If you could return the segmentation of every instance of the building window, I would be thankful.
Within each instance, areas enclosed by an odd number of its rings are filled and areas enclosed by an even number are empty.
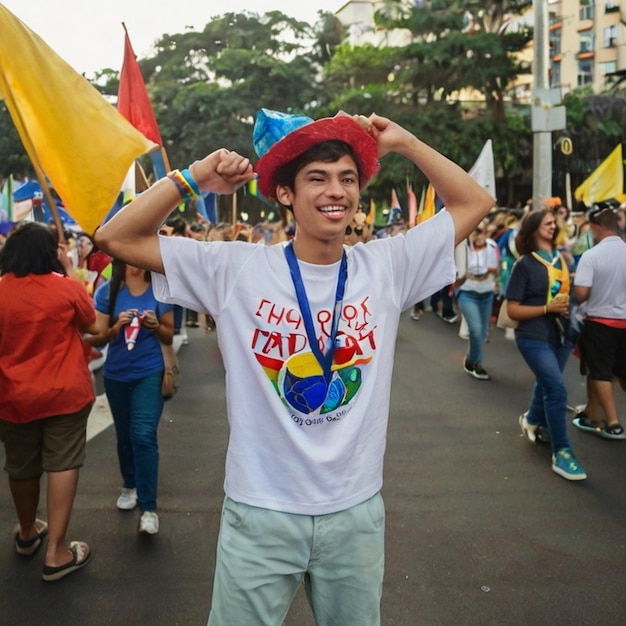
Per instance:
[[[600,64],[600,70],[602,75],[605,76],[608,74],[616,73],[617,69],[617,64],[614,60],[609,62],[605,62]]]
[[[578,70],[577,85],[580,87],[593,83],[593,60],[589,59],[583,60],[578,60]]]
[[[594,15],[594,7],[593,0],[580,0],[579,19],[582,20],[593,19]]]
[[[617,43],[617,24],[616,24],[603,28],[603,44],[605,48],[615,47]]]
[[[561,29],[557,29],[550,32],[549,40],[550,50],[550,56],[552,57],[560,55],[562,53],[561,46]]]
[[[550,66],[550,70],[549,74],[550,78],[550,87],[557,87],[561,85],[561,62],[553,62]]]
[[[579,52],[591,52],[595,49],[594,42],[594,33],[591,31],[588,31],[580,33],[579,38]]]
[[[605,6],[605,13],[609,13],[616,12],[620,10],[619,4],[611,0],[607,0]]]

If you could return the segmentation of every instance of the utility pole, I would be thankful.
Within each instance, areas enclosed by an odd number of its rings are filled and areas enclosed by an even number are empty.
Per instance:
[[[552,131],[566,129],[566,114],[565,107],[561,106],[561,95],[559,89],[550,89],[548,73],[549,67],[549,43],[548,0],[533,0],[534,26],[533,57],[534,57],[533,70],[532,120],[533,142],[533,209],[542,208],[544,199],[552,196]]]

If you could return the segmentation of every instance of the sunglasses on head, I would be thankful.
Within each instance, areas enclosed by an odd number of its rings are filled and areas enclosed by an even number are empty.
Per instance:
[[[588,221],[593,224],[598,225],[599,221],[600,215],[607,211],[612,211],[611,207],[594,207],[588,214]]]

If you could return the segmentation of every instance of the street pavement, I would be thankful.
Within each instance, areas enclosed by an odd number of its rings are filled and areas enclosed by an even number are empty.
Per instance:
[[[533,378],[514,346],[501,330],[494,328],[483,361],[494,380],[478,381],[465,374],[461,365],[467,343],[457,335],[458,327],[445,324],[430,312],[417,323],[404,314],[398,335],[383,493],[387,507],[386,570],[382,611],[384,626],[585,625],[609,626],[626,624],[626,488],[626,441],[608,441],[570,427],[571,444],[590,477],[581,483],[568,482],[550,471],[550,448],[533,446],[522,437],[516,420],[528,401]],[[166,405],[160,428],[159,535],[137,535],[138,511],[119,512],[114,505],[121,485],[116,459],[114,431],[107,421],[107,402],[100,396],[91,421],[86,463],[81,473],[68,539],[89,541],[94,555],[87,567],[56,583],[41,581],[44,550],[28,561],[14,554],[14,512],[6,481],[0,478],[0,527],[5,538],[0,549],[0,624],[7,626],[49,626],[160,625],[203,626],[208,618],[228,430],[225,415],[223,368],[214,333],[208,336],[200,329],[189,329],[190,342],[179,350],[183,384],[177,396]],[[585,401],[585,388],[574,356],[565,370],[571,406]],[[299,592],[285,622],[286,626],[310,626],[314,623],[303,592]],[[626,393],[617,393],[620,412],[626,423]],[[40,514],[45,518],[45,479]]]

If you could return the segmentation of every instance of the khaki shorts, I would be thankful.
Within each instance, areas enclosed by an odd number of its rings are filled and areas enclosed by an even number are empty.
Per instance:
[[[25,424],[16,424],[0,420],[0,439],[4,444],[6,455],[5,470],[12,479],[21,480],[39,478],[44,472],[59,472],[81,467],[85,458],[87,422],[93,403],[89,403],[78,412],[41,419]]]

